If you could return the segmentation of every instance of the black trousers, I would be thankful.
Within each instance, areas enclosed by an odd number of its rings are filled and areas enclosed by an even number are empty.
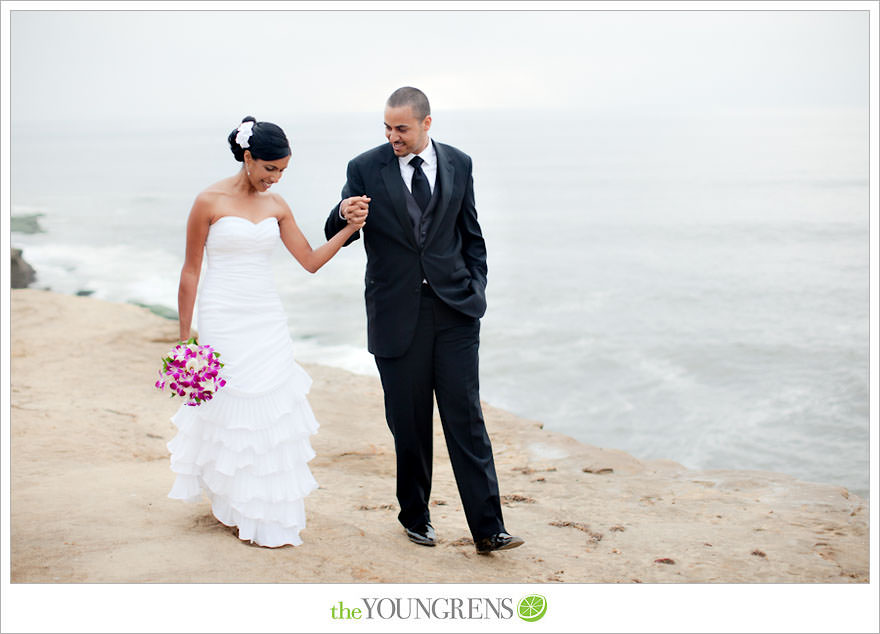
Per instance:
[[[394,439],[397,464],[397,497],[401,508],[398,518],[404,527],[415,528],[431,521],[428,504],[431,490],[433,445],[433,406],[435,393],[449,456],[468,524],[474,539],[480,539],[504,530],[497,479],[491,445],[485,426],[479,396],[478,357],[480,321],[448,307],[427,286],[423,285],[416,335],[411,347],[403,356],[394,358],[375,357],[385,396],[386,419]]]

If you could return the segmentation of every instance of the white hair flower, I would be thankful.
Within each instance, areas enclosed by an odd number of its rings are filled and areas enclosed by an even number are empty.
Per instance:
[[[242,123],[237,129],[238,133],[235,139],[236,143],[242,148],[244,149],[249,147],[249,139],[253,133],[253,127],[255,122],[251,121],[247,121]]]

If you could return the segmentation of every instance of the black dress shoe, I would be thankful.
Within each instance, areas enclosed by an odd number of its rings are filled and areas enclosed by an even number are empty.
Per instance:
[[[512,536],[505,532],[501,532],[475,541],[476,551],[481,554],[486,554],[493,551],[500,550],[505,550],[515,548],[524,544],[524,540],[520,537]]]
[[[413,542],[420,545],[433,547],[435,544],[436,536],[433,528],[429,523],[418,527],[405,529],[408,538]]]

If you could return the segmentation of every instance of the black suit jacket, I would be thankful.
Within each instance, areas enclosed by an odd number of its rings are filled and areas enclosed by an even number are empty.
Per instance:
[[[397,357],[405,353],[413,340],[420,303],[422,280],[426,279],[439,298],[452,308],[474,318],[482,318],[486,309],[487,262],[485,244],[477,218],[474,196],[471,158],[454,147],[432,141],[437,155],[437,179],[440,195],[423,247],[416,242],[410,217],[407,213],[403,179],[400,174],[399,161],[388,142],[351,159],[347,168],[347,180],[342,190],[342,199],[363,194],[371,198],[367,221],[362,231],[367,258],[365,288],[369,351],[379,357]],[[325,225],[325,233],[328,240],[346,224],[339,216],[338,204],[331,212]],[[361,237],[359,231],[348,240],[346,246]]]

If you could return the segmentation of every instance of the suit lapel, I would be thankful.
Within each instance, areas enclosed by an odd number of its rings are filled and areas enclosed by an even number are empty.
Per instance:
[[[442,221],[443,217],[447,212],[452,194],[454,179],[454,167],[447,154],[441,145],[432,141],[433,142],[437,158],[437,179],[440,185],[440,199],[435,209],[428,235],[425,244],[428,244],[436,232]]]
[[[412,231],[412,223],[407,212],[406,203],[403,190],[405,185],[400,174],[400,168],[396,157],[392,152],[391,160],[381,169],[382,177],[392,205],[394,212],[401,224],[405,235],[414,248],[419,249]]]

